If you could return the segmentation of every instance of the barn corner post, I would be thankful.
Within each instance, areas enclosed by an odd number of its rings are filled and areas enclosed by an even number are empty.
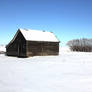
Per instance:
[[[22,42],[19,38],[18,43],[18,57],[22,57],[21,54],[22,46],[21,48]]]
[[[28,52],[28,41],[26,41],[26,57],[29,57]]]
[[[17,45],[18,47],[18,55],[17,53],[18,56],[16,57],[19,57],[19,44]]]

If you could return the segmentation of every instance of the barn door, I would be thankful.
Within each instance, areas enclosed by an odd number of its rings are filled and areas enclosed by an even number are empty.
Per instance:
[[[18,57],[22,56],[22,52],[23,54],[22,49],[22,44],[18,44]]]
[[[20,49],[20,44],[18,44],[18,58],[20,55],[20,51],[21,47]]]

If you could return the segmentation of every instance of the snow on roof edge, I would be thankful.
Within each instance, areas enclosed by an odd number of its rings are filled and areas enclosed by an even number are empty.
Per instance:
[[[41,31],[43,30],[37,30],[27,29],[23,29],[21,28],[19,29],[20,31],[23,35],[26,40],[31,41],[42,41],[47,42],[45,41],[50,42],[60,42],[56,35],[52,32],[44,31],[45,30]]]

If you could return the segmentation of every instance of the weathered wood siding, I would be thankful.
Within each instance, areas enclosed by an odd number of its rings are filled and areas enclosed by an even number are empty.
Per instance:
[[[26,41],[21,32],[19,32],[15,40],[6,47],[6,55],[13,56],[24,56],[25,58],[26,54]]]
[[[31,41],[27,41],[27,56],[39,56],[52,55],[58,55],[59,53],[59,42],[43,42]]]

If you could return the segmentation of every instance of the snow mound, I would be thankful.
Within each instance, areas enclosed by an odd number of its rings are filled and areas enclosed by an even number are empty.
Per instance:
[[[66,46],[62,47],[60,47],[59,50],[60,53],[64,52],[62,53],[66,52],[70,52],[70,48]]]
[[[6,52],[6,50],[5,45],[0,45],[0,54],[1,54],[5,52]]]

